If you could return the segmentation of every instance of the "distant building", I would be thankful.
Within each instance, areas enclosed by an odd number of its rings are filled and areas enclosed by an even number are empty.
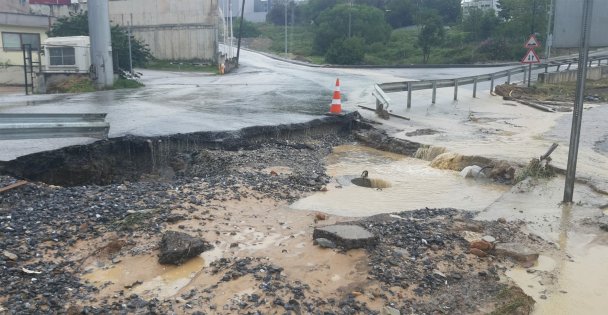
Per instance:
[[[0,12],[21,13],[39,15],[45,15],[55,17],[69,16],[69,13],[76,12],[85,8],[82,4],[86,4],[86,0],[0,0]]]
[[[252,22],[266,22],[266,16],[271,7],[271,0],[245,0],[244,20]],[[232,17],[241,17],[242,1],[244,0],[220,0],[220,8],[223,12],[225,17],[230,16],[230,9],[229,5],[232,4]]]
[[[218,15],[218,0],[183,0],[179,1],[169,0],[110,0],[109,7],[111,23],[126,27],[130,25],[134,36],[149,45],[152,54],[155,58],[167,60],[191,60],[216,61],[218,49],[219,23],[220,19]]]
[[[41,48],[41,44],[47,37],[46,33],[48,30],[53,18],[48,16],[35,15],[19,13],[0,12],[0,85],[24,85],[23,60],[24,62],[22,47],[25,43],[31,45],[34,62],[39,62],[38,57],[38,53]]]
[[[461,4],[463,12],[463,16],[464,16],[468,15],[470,10],[473,8],[479,9],[485,11],[492,9],[496,12],[500,11],[498,6],[499,0],[464,0]]]

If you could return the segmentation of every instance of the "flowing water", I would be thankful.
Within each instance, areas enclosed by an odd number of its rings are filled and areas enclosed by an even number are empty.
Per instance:
[[[509,190],[509,186],[495,184],[483,179],[467,179],[460,177],[459,172],[435,169],[429,166],[430,162],[381,151],[358,145],[346,145],[335,148],[333,153],[327,159],[327,172],[337,180],[327,185],[328,191],[317,193],[294,203],[291,207],[296,209],[321,211],[342,216],[355,217],[417,209],[426,207],[433,208],[443,208],[447,207],[479,211],[491,204],[504,193]],[[382,184],[380,189],[361,187],[351,183],[353,179],[357,179],[364,170],[368,171],[370,181]]]

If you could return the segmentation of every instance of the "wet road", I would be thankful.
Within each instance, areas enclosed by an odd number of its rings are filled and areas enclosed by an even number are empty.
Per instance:
[[[321,116],[328,110],[336,77],[341,79],[344,109],[355,110],[358,104],[372,106],[375,102],[371,94],[373,83],[411,79],[415,80],[449,78],[499,71],[506,68],[389,69],[340,69],[307,67],[277,60],[249,51],[243,51],[241,55],[241,66],[236,72],[223,76],[194,73],[164,72],[144,70],[142,79],[147,86],[133,90],[103,91],[94,93],[26,96],[20,95],[1,95],[0,100],[0,112],[69,113],[105,112],[111,125],[110,138],[126,135],[152,136],[202,131],[232,130],[255,125],[268,125],[303,122]],[[1,142],[0,160],[8,160],[24,154],[53,149],[68,145],[89,143],[95,139],[74,138],[64,139],[5,141]]]

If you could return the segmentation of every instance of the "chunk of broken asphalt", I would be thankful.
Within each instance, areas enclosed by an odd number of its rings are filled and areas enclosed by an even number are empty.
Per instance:
[[[336,248],[336,244],[333,242],[325,238],[316,238],[318,239],[314,239],[314,244],[325,248]]]
[[[367,230],[360,226],[343,224],[339,224],[335,225],[332,225],[314,228],[313,239],[317,240],[323,238],[333,242],[338,247],[346,249],[353,249],[376,245],[378,241],[377,237]]]
[[[173,231],[168,231],[163,236],[160,243],[159,264],[171,264],[178,265],[189,259],[194,257],[207,250],[213,249],[213,246],[202,239],[193,237],[185,233]]]
[[[515,243],[499,243],[495,245],[495,251],[496,255],[510,257],[520,262],[534,262],[538,259],[539,255],[538,253],[533,251],[527,247],[521,244]]]

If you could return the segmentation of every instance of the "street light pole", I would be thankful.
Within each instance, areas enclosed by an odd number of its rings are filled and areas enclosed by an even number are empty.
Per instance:
[[[349,3],[349,12],[348,29],[348,38],[352,37],[351,36],[351,32],[352,18],[352,0],[350,0]]]

